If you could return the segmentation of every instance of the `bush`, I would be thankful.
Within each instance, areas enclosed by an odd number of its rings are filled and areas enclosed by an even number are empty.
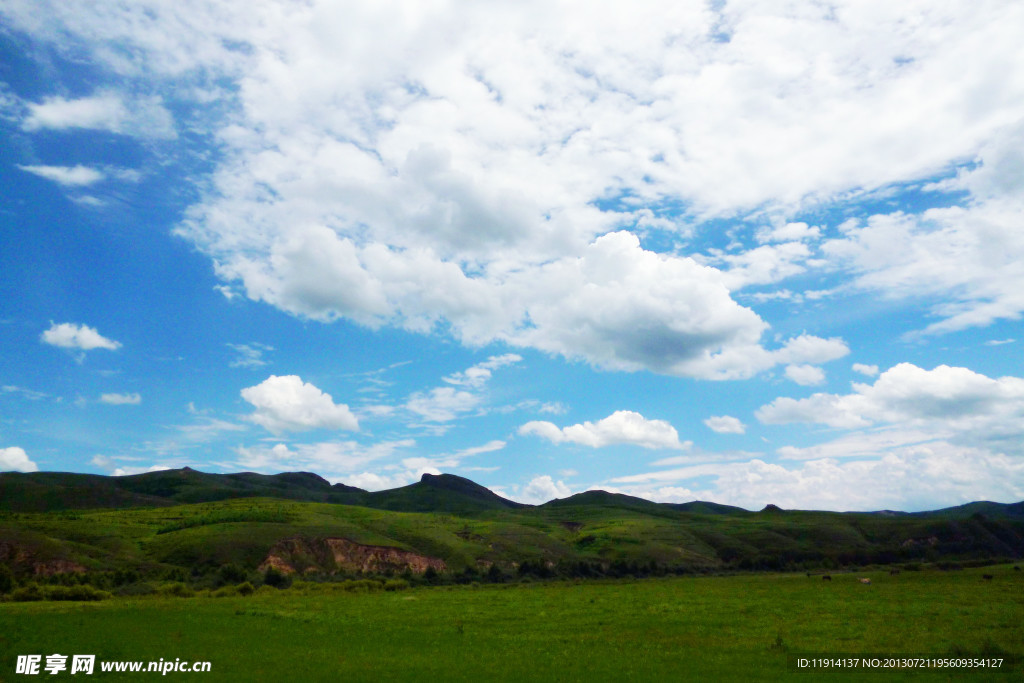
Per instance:
[[[45,599],[45,595],[39,585],[35,583],[30,583],[15,590],[11,594],[12,601],[40,601]]]
[[[90,585],[84,584],[72,586],[51,586],[45,592],[47,599],[57,601],[95,601],[112,598],[112,594],[106,591],[96,589]]]
[[[157,590],[151,583],[145,582],[137,582],[121,586],[115,590],[116,595],[123,597],[131,597],[156,594]]]
[[[234,564],[226,564],[221,567],[219,571],[219,579],[222,584],[238,584],[247,580],[247,573],[241,568]]]
[[[291,584],[291,578],[287,575],[275,568],[271,566],[266,571],[264,575],[264,584],[280,589],[288,588]]]
[[[244,596],[248,596],[252,594],[255,590],[254,586],[250,582],[246,581],[234,587],[238,594]]]
[[[211,593],[210,596],[216,598],[230,597],[234,597],[238,595],[237,587],[231,586],[224,586]]]
[[[194,597],[195,593],[192,589],[183,583],[177,582],[173,583],[167,584],[159,588],[158,593],[165,596],[189,598]]]
[[[397,591],[409,589],[409,582],[404,579],[389,579],[384,585],[384,591]]]
[[[379,590],[385,585],[378,581],[367,579],[347,581],[340,584],[344,591],[348,592],[365,593],[374,592]]]

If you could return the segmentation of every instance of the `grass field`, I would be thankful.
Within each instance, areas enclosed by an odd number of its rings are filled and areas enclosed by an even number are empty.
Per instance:
[[[14,673],[17,654],[94,654],[102,660],[209,660],[213,669],[207,674],[168,673],[169,678],[214,681],[533,681],[824,680],[1021,680],[1021,671],[997,673],[978,671],[800,673],[788,667],[788,657],[796,652],[835,655],[851,653],[1001,656],[1024,654],[1024,578],[1009,565],[959,571],[873,572],[834,574],[831,583],[801,574],[769,574],[618,581],[451,586],[356,594],[331,592],[330,586],[276,591],[268,587],[249,597],[116,599],[95,603],[2,603],[0,607],[0,681],[32,680]],[[158,674],[101,674],[97,663],[96,679],[150,680]],[[65,673],[46,678],[74,678]]]

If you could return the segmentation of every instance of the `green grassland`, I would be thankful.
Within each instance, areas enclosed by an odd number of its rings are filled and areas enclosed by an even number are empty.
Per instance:
[[[895,577],[887,571],[834,574],[831,582],[799,574],[758,574],[609,581],[564,581],[434,587],[355,593],[333,590],[332,584],[298,583],[286,591],[266,587],[247,597],[121,598],[95,603],[0,603],[0,680],[12,680],[16,654],[96,654],[98,660],[206,660],[212,662],[212,673],[168,675],[212,681],[344,680],[349,681],[517,681],[808,680],[1019,680],[1020,672],[941,671],[907,673],[795,672],[787,662],[791,654],[914,654],[1010,657],[1024,653],[1024,577],[1008,565],[958,571],[905,571]],[[871,577],[871,585],[860,584],[860,577]]]
[[[560,680],[774,680],[797,675],[809,680],[962,680],[963,672],[798,672],[787,667],[792,655],[910,654],[1015,657],[1024,653],[1024,573],[1011,562],[1024,556],[1023,504],[978,503],[925,514],[786,511],[770,506],[758,513],[702,501],[671,506],[596,490],[540,506],[518,505],[460,477],[426,475],[421,482],[389,491],[369,492],[333,484],[309,473],[214,475],[185,470],[117,478],[51,473],[0,476],[0,681],[13,680],[17,654],[96,654],[99,660],[209,660],[214,673],[168,675],[232,681],[287,680]],[[360,552],[397,560],[367,571],[352,564]],[[970,671],[969,680],[1014,680],[1014,674]]]

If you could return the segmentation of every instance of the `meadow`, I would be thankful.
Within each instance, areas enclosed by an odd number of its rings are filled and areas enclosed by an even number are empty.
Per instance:
[[[836,655],[856,653],[1007,657],[1024,654],[1024,577],[1009,564],[957,571],[920,570],[891,575],[888,570],[833,573],[831,582],[801,573],[769,573],[617,580],[528,582],[421,587],[390,591],[346,592],[334,585],[297,582],[287,591],[264,586],[248,597],[122,597],[92,603],[58,602],[0,603],[0,681],[30,680],[13,673],[17,654],[95,654],[101,660],[206,660],[212,663],[211,673],[170,673],[169,677],[213,681],[523,681],[814,680],[1019,680],[1022,669],[895,672],[795,671],[789,661],[796,654]],[[102,674],[98,666],[96,679],[151,680],[155,674]]]

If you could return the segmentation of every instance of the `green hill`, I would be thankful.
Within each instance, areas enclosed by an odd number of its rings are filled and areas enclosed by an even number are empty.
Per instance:
[[[451,474],[432,475],[425,472],[419,482],[403,487],[351,497],[353,503],[380,509],[413,512],[478,512],[486,510],[521,509],[529,506],[503,498],[486,488],[467,479]]]
[[[270,566],[315,574],[435,567],[472,574],[496,567],[502,572],[585,575],[752,570],[834,570],[871,564],[955,564],[1024,557],[1024,505],[982,502],[926,513],[852,513],[767,509],[758,512],[707,502],[664,504],[606,491],[590,491],[535,507],[512,502],[467,479],[451,475],[424,475],[418,483],[386,491],[371,492],[330,483],[311,473],[255,474],[207,474],[186,468],[122,477],[62,473],[0,474],[0,562],[22,577],[67,572],[179,572],[200,577],[230,563],[251,572]]]

